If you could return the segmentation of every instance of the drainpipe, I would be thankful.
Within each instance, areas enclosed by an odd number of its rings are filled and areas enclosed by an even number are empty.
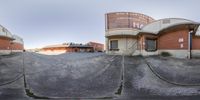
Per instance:
[[[11,40],[10,45],[10,49],[12,55],[13,52],[13,44],[14,44]]]
[[[191,36],[193,32],[193,30],[191,31],[189,31],[188,36],[188,59],[191,59],[191,45],[192,47],[191,40]]]

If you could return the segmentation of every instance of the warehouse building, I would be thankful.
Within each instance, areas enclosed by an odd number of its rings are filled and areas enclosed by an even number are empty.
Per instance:
[[[60,53],[75,52],[94,52],[94,50],[93,46],[85,44],[71,43],[62,43],[64,44],[51,45],[43,47],[40,51],[42,53]]]
[[[99,43],[95,42],[90,42],[86,44],[92,46],[95,52],[103,52],[104,50],[104,44]]]
[[[6,27],[0,26],[0,55],[4,55],[9,54],[15,52],[22,52],[24,48],[23,43],[24,45],[23,40],[23,39],[16,35],[12,35],[11,32],[10,32],[5,28]]]
[[[152,55],[158,55],[162,53],[163,52],[167,52],[170,54],[175,57],[184,58],[189,58],[192,56],[200,56],[200,45],[197,43],[200,43],[200,32],[199,23],[190,20],[179,18],[168,18],[157,20],[154,19],[146,15],[138,13],[126,12],[116,12],[112,13],[109,13],[105,15],[106,19],[106,30],[105,34],[106,42],[106,53],[108,54],[127,55],[141,55],[145,56]]]

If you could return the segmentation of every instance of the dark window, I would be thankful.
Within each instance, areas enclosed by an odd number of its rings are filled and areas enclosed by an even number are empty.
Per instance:
[[[119,50],[118,47],[118,40],[114,40],[110,41],[110,50]]]
[[[157,43],[155,39],[146,39],[146,43],[145,47],[146,51],[156,51],[157,49]]]

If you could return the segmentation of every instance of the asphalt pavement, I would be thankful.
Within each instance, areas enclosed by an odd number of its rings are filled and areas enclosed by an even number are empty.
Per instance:
[[[154,64],[155,72],[163,68],[164,70],[166,69],[162,67],[156,66],[160,60],[155,58],[146,58],[139,56],[127,56],[107,55],[103,53],[69,53],[58,55],[45,55],[29,52],[21,53],[8,56],[0,56],[0,68],[1,66],[0,75],[0,100],[19,100],[42,99],[65,99],[73,100],[75,99],[79,100],[98,99],[106,99],[129,100],[167,100],[171,99],[178,100],[187,100],[196,99],[200,98],[200,86],[180,86],[169,83],[161,79],[155,75],[149,67],[144,59]],[[199,60],[185,64],[196,65],[198,61]],[[169,63],[173,66],[173,63],[165,62],[166,64]],[[164,73],[165,76],[171,76],[167,74]],[[174,80],[179,77],[173,77]],[[199,67],[195,66],[196,70]],[[162,75],[161,70],[159,74]],[[186,66],[181,68],[187,68]],[[197,73],[192,75],[198,75]],[[187,75],[183,76],[187,78]],[[170,66],[168,69],[172,67]]]

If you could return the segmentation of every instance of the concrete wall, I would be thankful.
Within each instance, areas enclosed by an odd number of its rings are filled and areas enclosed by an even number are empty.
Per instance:
[[[187,58],[188,56],[188,50],[158,50],[158,54],[161,54],[163,52],[167,52],[171,54],[173,56],[171,57],[182,58]]]
[[[11,50],[0,50],[0,55],[7,55],[11,53]]]
[[[193,50],[191,51],[192,55],[192,57],[200,57],[200,49],[198,50]]]
[[[120,38],[112,38],[108,39],[108,41],[107,54],[112,54],[123,55],[121,54],[128,55],[133,55],[137,49],[137,38],[122,37]],[[110,49],[110,41],[112,41],[113,40],[118,40],[118,49],[120,50],[116,51],[112,51],[108,49]]]

